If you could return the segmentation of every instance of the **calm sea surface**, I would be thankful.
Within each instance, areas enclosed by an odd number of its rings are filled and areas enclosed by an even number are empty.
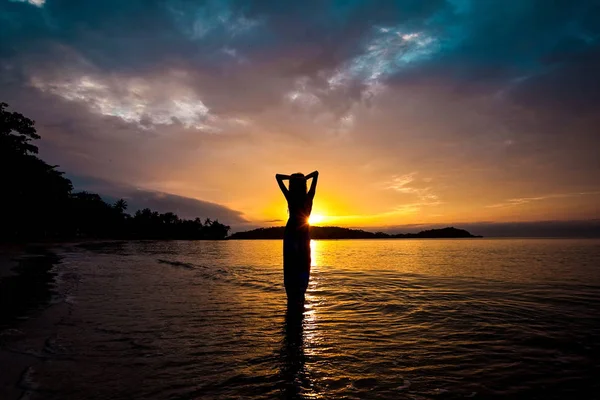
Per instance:
[[[214,398],[423,399],[490,398],[557,399],[600,399],[600,241],[549,239],[479,239],[471,240],[368,240],[312,241],[313,269],[304,312],[287,312],[282,279],[282,243],[278,241],[234,241],[128,242],[61,249],[62,262],[56,266],[58,295],[70,309],[46,345],[44,361],[35,369],[33,398],[72,399],[210,399]]]

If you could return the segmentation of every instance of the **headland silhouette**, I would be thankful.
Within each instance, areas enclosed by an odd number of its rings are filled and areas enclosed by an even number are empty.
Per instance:
[[[406,233],[390,234],[382,232],[370,232],[362,230],[330,226],[310,226],[310,237],[313,239],[401,239],[406,238],[410,239],[421,238],[480,238],[483,236],[474,235],[465,230],[452,227],[448,227],[440,229],[435,229],[425,230],[418,233]],[[234,233],[227,238],[230,239],[238,239],[242,240],[259,239],[283,239],[284,235],[284,227],[269,227]]]
[[[94,238],[109,239],[223,239],[228,235],[230,227],[216,220],[196,218],[192,220],[182,219],[172,212],[160,213],[147,208],[136,211],[134,215],[127,214],[127,200],[121,199],[112,204],[106,203],[99,194],[83,191],[75,192],[72,183],[56,166],[48,164],[37,156],[39,148],[31,142],[41,139],[34,126],[34,121],[17,112],[7,111],[8,104],[0,102],[0,187],[2,191],[0,198],[0,208],[3,212],[0,228],[0,241],[50,241]]]

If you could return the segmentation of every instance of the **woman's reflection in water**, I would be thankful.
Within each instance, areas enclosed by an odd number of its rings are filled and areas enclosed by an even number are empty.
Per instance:
[[[304,308],[304,304],[296,304],[288,303],[283,330],[283,337],[280,358],[281,362],[280,371],[280,377],[283,385],[281,393],[283,399],[300,399],[304,398],[303,394],[310,390],[310,381],[307,375],[305,368],[304,339],[303,334]]]

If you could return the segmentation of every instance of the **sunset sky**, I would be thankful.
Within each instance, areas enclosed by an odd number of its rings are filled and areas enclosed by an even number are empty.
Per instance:
[[[592,0],[362,0],[333,1],[35,0],[0,0],[0,100],[37,122],[41,157],[64,170],[77,189],[95,191],[110,199],[126,197],[131,211],[146,206],[188,217],[218,218],[239,230],[259,226],[283,225],[287,216],[285,203],[274,178],[276,173],[321,171],[313,212],[327,225],[377,228],[445,224],[599,219],[600,211],[600,2]]]

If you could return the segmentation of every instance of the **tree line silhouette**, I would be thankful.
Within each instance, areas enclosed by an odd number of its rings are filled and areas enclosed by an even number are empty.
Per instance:
[[[97,194],[84,191],[74,192],[72,183],[56,165],[49,165],[38,157],[38,148],[32,142],[40,139],[32,120],[19,113],[7,111],[8,104],[0,102],[0,240],[65,240],[75,238],[154,239],[223,239],[228,235],[230,227],[216,220],[196,218],[192,220],[182,219],[172,212],[162,213],[146,209],[136,211],[133,216],[127,213],[127,203],[123,198],[112,204],[107,203]]]

